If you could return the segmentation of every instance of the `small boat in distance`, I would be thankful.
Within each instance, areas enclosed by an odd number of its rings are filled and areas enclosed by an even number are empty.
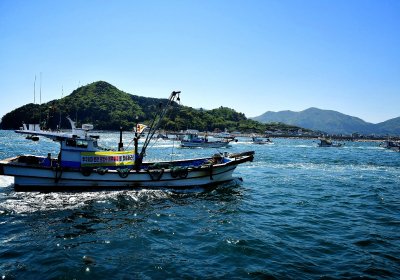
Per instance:
[[[252,138],[252,142],[255,144],[262,144],[260,145],[267,144],[273,144],[273,141],[268,138],[266,139],[260,138],[253,135]]]
[[[238,142],[238,139],[235,139],[235,136],[233,136],[229,133],[227,132],[223,132],[213,137],[219,138],[223,138],[222,139],[221,141],[228,142],[233,142],[231,141]]]
[[[85,124],[80,128],[76,128],[74,122],[69,118],[72,129],[70,133],[32,128],[24,127],[14,132],[33,137],[44,137],[60,143],[60,151],[57,157],[53,157],[50,153],[46,156],[36,155],[22,155],[6,159],[0,160],[0,175],[13,176],[15,190],[26,191],[35,190],[58,191],[87,188],[113,189],[146,187],[153,188],[184,188],[202,187],[235,180],[232,175],[237,165],[252,161],[254,157],[254,151],[232,154],[226,153],[218,153],[202,158],[180,160],[144,162],[143,159],[146,155],[146,148],[153,137],[169,105],[173,104],[175,99],[179,101],[179,92],[174,91],[170,96],[163,110],[159,110],[154,119],[147,134],[141,152],[138,151],[138,143],[145,126],[140,124],[136,126],[134,141],[134,150],[125,150],[122,141],[122,128],[120,132],[120,141],[118,145],[118,151],[102,148],[99,142],[99,135],[90,135],[93,125]]]
[[[156,138],[159,139],[166,141],[180,141],[179,137],[178,136],[172,137],[171,137],[167,134],[163,135],[165,134],[158,134]]]
[[[386,140],[385,143],[378,144],[380,145],[378,146],[385,148],[393,150],[393,151],[400,152],[400,144],[399,142],[395,142],[390,140]]]
[[[340,147],[345,145],[345,143],[340,143],[330,141],[332,140],[325,139],[321,139],[320,137],[320,141],[319,143],[314,141],[313,142],[317,144],[318,147]]]
[[[207,136],[206,133],[204,137],[200,137],[196,134],[192,133],[188,133],[181,141],[180,147],[190,147],[215,148],[219,148],[228,146],[230,141],[210,141]]]

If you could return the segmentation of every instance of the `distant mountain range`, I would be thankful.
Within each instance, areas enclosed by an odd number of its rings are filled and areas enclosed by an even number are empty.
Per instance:
[[[392,119],[376,124],[369,123],[359,118],[350,116],[333,110],[324,110],[316,108],[310,108],[300,112],[286,111],[273,112],[269,111],[257,117],[253,117],[252,119],[263,123],[280,122],[290,125],[294,125],[328,133],[338,134],[343,133],[348,134],[357,132],[361,134],[379,134],[400,135],[400,117]]]

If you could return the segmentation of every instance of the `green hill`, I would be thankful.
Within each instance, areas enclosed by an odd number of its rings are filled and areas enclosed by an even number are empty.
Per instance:
[[[399,135],[400,133],[400,117],[397,117],[378,124],[376,124],[376,130],[381,134],[395,134]]]
[[[316,108],[310,108],[300,112],[287,111],[273,112],[269,111],[257,117],[251,118],[263,123],[278,122],[282,122],[293,125],[310,128],[310,129],[315,130],[338,134],[339,133],[352,133],[357,132],[361,134],[400,134],[400,117],[377,124],[368,123],[359,118],[354,117],[330,110],[323,110]]]
[[[113,129],[117,130],[121,126],[125,129],[134,127],[134,116],[138,114],[139,118],[144,116],[147,108],[143,108],[134,101],[141,98],[122,92],[108,83],[100,81],[79,88],[75,90],[69,95],[59,100],[55,100],[41,105],[31,103],[16,109],[2,117],[3,129],[15,129],[21,126],[22,122],[29,123],[37,123],[41,114],[41,119],[45,119],[49,113],[51,126],[53,128],[61,121],[61,128],[70,128],[69,122],[66,119],[66,115],[70,115],[72,119],[78,119],[77,127],[80,127],[82,123],[92,123],[96,129]],[[157,104],[162,100],[149,98],[149,102]]]
[[[2,121],[2,129],[18,129],[24,123],[38,123],[40,114],[43,121],[49,115],[49,122],[52,129],[61,123],[61,128],[71,128],[65,116],[69,114],[72,120],[77,119],[77,128],[86,123],[93,124],[95,129],[106,130],[118,130],[121,125],[124,130],[131,130],[136,124],[135,116],[139,117],[139,123],[149,124],[152,120],[157,107],[161,101],[165,105],[166,99],[149,98],[129,94],[119,90],[108,82],[98,81],[74,90],[71,94],[59,100],[55,100],[41,105],[31,103],[16,109],[3,116]],[[212,131],[217,128],[221,130],[227,129],[245,132],[255,132],[264,133],[270,126],[248,118],[243,114],[229,108],[222,107],[211,110],[198,110],[175,103],[166,113],[166,117],[159,127],[163,129],[177,131],[189,129],[197,129],[201,131]],[[296,130],[301,127],[291,125],[279,124],[276,129],[287,129]],[[184,93],[180,96],[184,101]]]

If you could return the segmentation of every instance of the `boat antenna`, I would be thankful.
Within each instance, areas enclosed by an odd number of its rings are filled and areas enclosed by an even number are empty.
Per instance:
[[[41,92],[42,78],[42,72],[40,72],[40,99],[39,114],[39,125],[41,121]]]
[[[171,156],[171,161],[172,161],[174,153],[174,146],[175,140],[173,140],[173,144]]]
[[[59,108],[60,112],[59,128],[60,131],[61,128],[61,108]],[[63,97],[63,85],[62,88],[62,93],[61,100]]]
[[[35,88],[36,80],[36,76],[35,74],[34,87],[34,104],[35,106]],[[35,117],[35,107],[34,105],[33,108],[33,120]]]
[[[146,149],[150,141],[154,135],[160,123],[164,116],[166,111],[171,104],[173,104],[174,100],[180,101],[180,99],[179,95],[181,91],[173,91],[168,99],[166,104],[163,110],[162,109],[162,103],[160,102],[158,109],[154,117],[148,133],[144,144],[143,145],[140,155],[142,158],[145,154]],[[159,116],[158,122],[156,123],[155,123],[158,116]]]
[[[76,115],[75,124],[78,125],[77,112],[78,114],[78,99],[76,102]],[[79,90],[80,84],[80,79],[79,81],[77,90],[78,88]]]

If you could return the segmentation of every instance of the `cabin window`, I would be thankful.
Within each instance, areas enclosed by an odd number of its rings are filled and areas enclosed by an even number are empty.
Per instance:
[[[76,147],[76,140],[68,139],[66,141],[66,146],[75,147]]]
[[[77,140],[77,147],[80,148],[87,148],[88,146],[88,142],[86,141],[81,140]]]
[[[97,141],[93,141],[93,147],[96,148],[98,147],[98,145]]]

